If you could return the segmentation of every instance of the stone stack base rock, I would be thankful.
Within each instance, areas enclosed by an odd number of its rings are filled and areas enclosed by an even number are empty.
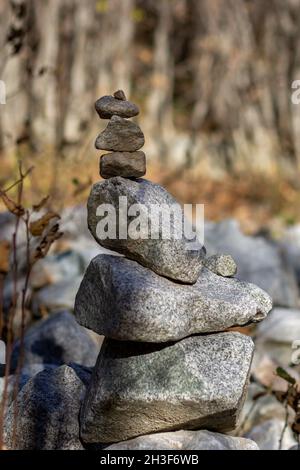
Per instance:
[[[162,239],[162,228],[158,226],[158,237],[154,239],[102,239],[97,237],[97,207],[102,204],[112,204],[118,211],[119,197],[126,196],[129,204],[143,204],[147,207],[153,204],[172,206],[176,201],[163,187],[141,178],[146,172],[146,156],[140,149],[144,144],[144,136],[139,126],[129,119],[139,115],[138,107],[127,100],[123,91],[119,90],[112,96],[105,96],[96,101],[95,108],[101,119],[109,119],[107,126],[96,139],[96,148],[107,151],[100,159],[100,174],[105,180],[93,185],[88,202],[88,224],[90,232],[99,244],[123,256],[100,255],[93,259],[87,270],[76,297],[75,316],[79,324],[105,336],[80,413],[80,436],[85,444],[108,445],[146,434],[174,431],[203,429],[225,432],[235,429],[245,398],[254,347],[251,338],[240,333],[225,331],[229,328],[263,320],[272,308],[271,298],[257,286],[235,279],[237,267],[230,255],[218,254],[207,258],[205,249],[199,242],[192,250],[186,250],[186,238],[168,240]]]

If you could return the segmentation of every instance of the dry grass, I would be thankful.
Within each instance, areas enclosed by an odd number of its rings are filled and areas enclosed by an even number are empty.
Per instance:
[[[230,217],[235,218],[240,221],[244,230],[249,233],[253,233],[264,227],[273,227],[278,228],[300,222],[300,186],[295,175],[294,179],[284,178],[280,175],[266,176],[261,173],[248,172],[235,175],[226,175],[215,178],[206,174],[200,166],[189,170],[185,169],[178,169],[174,170],[149,162],[146,177],[163,185],[182,203],[200,203],[205,204],[205,216],[211,220],[219,220]],[[92,183],[100,179],[98,171],[98,156],[92,148],[88,147],[85,151],[81,151],[75,158],[61,156],[57,158],[52,150],[45,149],[43,153],[31,155],[26,149],[20,149],[19,154],[27,168],[34,164],[34,170],[25,181],[26,197],[25,204],[39,201],[43,195],[50,194],[50,208],[60,211],[65,206],[81,203],[85,203]],[[17,158],[12,155],[1,156],[1,172],[0,187],[5,188],[15,181],[17,169]],[[14,190],[9,193],[13,197]],[[5,209],[0,206],[0,210]]]

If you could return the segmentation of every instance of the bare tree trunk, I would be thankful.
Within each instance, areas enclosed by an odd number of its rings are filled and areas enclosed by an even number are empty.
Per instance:
[[[172,3],[168,0],[160,0],[156,5],[158,17],[158,23],[154,35],[154,49],[153,70],[151,84],[151,89],[147,104],[147,117],[150,127],[149,131],[154,137],[157,149],[157,157],[166,161],[168,151],[167,146],[167,141],[173,131],[173,97],[174,75],[174,67],[170,42],[170,37],[172,25]]]
[[[135,0],[109,0],[109,8],[105,15],[101,29],[101,36],[99,40],[98,84],[97,91],[98,96],[111,93],[119,88],[123,89],[128,96],[130,94],[131,82],[132,53],[134,33],[134,25],[132,12],[135,4]]]
[[[73,60],[70,71],[70,86],[64,126],[64,141],[68,144],[75,144],[81,141],[88,127],[92,111],[90,104],[94,98],[94,84],[91,78],[91,69],[90,64],[95,58],[89,55],[89,36],[95,21],[95,4],[94,0],[88,0],[84,2],[77,0],[75,12],[74,23],[73,53],[72,52]]]
[[[33,110],[32,131],[36,145],[44,149],[47,144],[56,143],[57,137],[57,124],[59,109],[57,83],[57,72],[58,52],[60,47],[59,40],[59,19],[61,0],[52,0],[50,1],[35,2],[37,27],[40,40],[38,52],[35,65],[35,75],[41,74],[38,79],[33,80],[32,86],[33,102],[31,103]]]

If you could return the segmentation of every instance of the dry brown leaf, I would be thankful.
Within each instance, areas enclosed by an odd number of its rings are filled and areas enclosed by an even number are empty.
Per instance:
[[[40,218],[35,221],[30,223],[29,227],[30,233],[34,236],[41,236],[51,220],[55,218],[61,218],[58,214],[51,211],[49,211]]]
[[[45,206],[45,205],[49,199],[50,196],[49,195],[45,197],[37,204],[32,206],[34,211],[38,211]]]
[[[62,236],[64,234],[61,232],[59,232],[59,225],[55,224],[43,238],[38,246],[35,250],[32,257],[31,262],[33,264],[40,259],[44,258],[47,254],[52,244]]]
[[[5,274],[9,271],[9,260],[10,248],[10,244],[7,240],[3,240],[1,241],[0,242],[0,273]]]
[[[15,215],[20,217],[25,214],[25,210],[22,205],[15,202],[10,198],[8,197],[6,193],[0,190],[0,197],[1,197],[3,202],[8,210]]]

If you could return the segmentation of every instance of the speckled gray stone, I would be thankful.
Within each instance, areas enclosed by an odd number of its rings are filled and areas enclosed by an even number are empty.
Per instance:
[[[144,135],[139,126],[135,123],[114,115],[109,122],[107,126],[98,136],[95,143],[95,148],[110,151],[118,151],[131,152],[139,150],[144,144]],[[119,103],[123,103],[123,101],[115,100]]]
[[[124,118],[130,118],[135,116],[139,114],[139,108],[135,104],[123,99],[124,97],[120,98],[120,93],[116,92],[119,95],[115,96],[104,96],[97,100],[95,104],[95,108],[101,119],[110,119],[114,115]]]
[[[164,188],[145,179],[132,180],[120,177],[114,177],[104,181],[98,182],[93,185],[88,201],[88,223],[89,229],[98,243],[106,248],[117,251],[149,268],[163,276],[186,283],[195,283],[200,272],[201,262],[205,256],[205,248],[197,241],[193,242],[192,250],[190,250],[190,243],[184,235],[180,238],[173,235],[177,232],[181,235],[184,215],[178,203]],[[138,203],[148,222],[146,229],[141,228],[141,236],[138,240],[130,237],[124,239],[118,238],[118,231],[115,239],[98,239],[97,234],[97,225],[101,218],[96,215],[97,209],[101,204],[112,204],[118,214],[120,197],[126,197],[128,207]],[[168,240],[162,236],[169,227],[168,218],[164,218],[163,223],[152,223],[158,239],[152,239],[148,226],[152,226],[150,214],[153,208],[159,210],[163,207],[172,209],[177,206],[181,218],[171,217],[171,236]],[[135,217],[127,217],[127,227],[131,222]]]
[[[259,450],[257,444],[253,441],[249,439],[239,437],[235,437],[205,430],[195,431],[189,431],[179,430],[181,431],[162,433],[152,434],[138,437],[130,440],[113,444],[105,448],[105,450]]]
[[[146,157],[143,151],[138,151],[136,152],[118,152],[108,153],[101,156],[100,161],[100,174],[104,179],[110,178],[116,176],[121,176],[126,178],[133,177],[139,178],[143,176],[146,172]]]
[[[201,428],[219,431],[228,431],[235,428],[245,395],[254,346],[251,338],[240,334],[231,332],[212,335],[190,337],[174,344],[162,345],[153,344],[127,343],[106,339],[99,355],[81,412],[81,438],[88,443],[111,443],[129,439],[143,434],[183,429],[197,429]]]
[[[120,340],[155,342],[175,341],[191,334],[221,331],[233,326],[242,325],[263,320],[271,308],[271,298],[259,288],[236,279],[223,278],[203,268],[195,285],[183,285],[161,277],[135,262],[122,257],[107,255],[99,255],[90,263],[76,297],[74,314],[79,323],[101,335]]]
[[[17,421],[16,444],[13,449],[22,450],[78,450],[83,448],[79,438],[79,413],[81,402],[85,392],[85,386],[73,369],[65,365],[54,369],[46,369],[29,380],[19,393],[17,399],[18,417]],[[9,449],[13,448],[14,410],[14,401],[7,412],[4,429],[4,442]]]
[[[237,266],[231,255],[222,254],[220,255],[213,255],[209,257],[204,260],[204,265],[211,271],[218,275],[225,277],[231,277],[235,275],[237,271]]]

